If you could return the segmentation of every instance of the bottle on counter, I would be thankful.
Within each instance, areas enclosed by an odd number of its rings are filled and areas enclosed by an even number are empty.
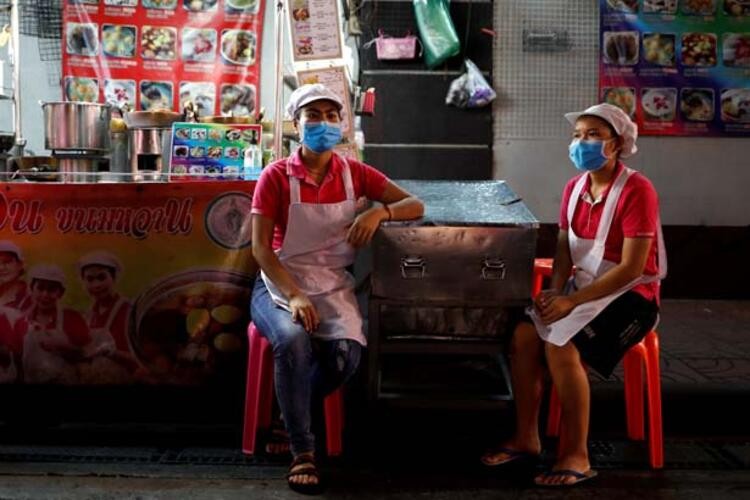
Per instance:
[[[244,152],[242,178],[245,180],[256,180],[259,178],[263,165],[263,153],[261,148],[258,143],[258,138],[256,133],[253,133],[249,142],[250,142]]]

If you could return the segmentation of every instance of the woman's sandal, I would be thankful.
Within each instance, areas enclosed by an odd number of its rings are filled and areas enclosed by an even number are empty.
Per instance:
[[[312,454],[305,454],[297,455],[293,460],[286,475],[287,481],[290,488],[294,491],[302,494],[315,495],[322,493],[323,487],[318,469]],[[314,483],[303,484],[291,480],[292,478],[304,476],[314,477],[317,481]]]
[[[290,438],[288,433],[283,427],[283,422],[279,422],[277,423],[272,423],[271,429],[269,430],[265,445],[265,451],[267,455],[274,457],[285,456],[290,454]]]

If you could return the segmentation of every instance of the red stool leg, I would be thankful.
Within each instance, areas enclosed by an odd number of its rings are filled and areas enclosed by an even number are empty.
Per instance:
[[[341,388],[339,388],[325,398],[324,405],[324,409],[326,432],[326,443],[328,456],[341,456],[343,449],[342,437],[343,423],[343,401]]]
[[[561,405],[556,391],[553,384],[550,390],[550,398],[549,403],[547,424],[546,433],[549,436],[560,436],[561,424]]]
[[[257,335],[260,337],[261,353],[260,386],[260,390],[258,424],[258,429],[270,429],[273,410],[274,386],[274,371],[273,352],[270,344],[263,336]]]
[[[261,390],[262,349],[260,343],[261,337],[258,333],[253,323],[250,323],[248,330],[248,353],[245,402],[242,449],[243,453],[250,455],[254,454],[256,443],[256,436],[258,427],[260,394]]]
[[[627,433],[630,440],[645,440],[644,411],[643,366],[646,360],[646,349],[642,342],[631,347],[625,355],[623,362],[624,368],[624,380]]]
[[[662,412],[659,355],[659,345],[658,336],[654,330],[647,335],[645,340],[646,350],[646,370],[649,410],[649,455],[651,467],[655,469],[663,468],[664,461],[663,452],[663,441]]]

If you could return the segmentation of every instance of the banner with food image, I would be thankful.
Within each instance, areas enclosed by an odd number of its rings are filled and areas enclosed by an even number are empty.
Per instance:
[[[601,101],[617,105],[631,115],[638,124],[640,133],[646,135],[721,136],[750,136],[750,0],[600,0],[600,35],[599,88]]]
[[[63,45],[63,98],[67,100],[124,104],[135,110],[175,109],[180,112],[188,100],[196,105],[199,115],[219,115],[252,116],[258,113],[262,29],[265,0],[88,0],[82,1],[64,0]]]
[[[154,384],[209,385],[216,383],[242,383],[250,296],[257,267],[251,257],[249,222],[254,181],[229,181],[220,183],[104,184],[94,189],[81,185],[11,184],[0,195],[0,320],[0,383],[93,384]]]

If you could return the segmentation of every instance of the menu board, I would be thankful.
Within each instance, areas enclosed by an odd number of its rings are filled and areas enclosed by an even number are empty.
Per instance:
[[[323,84],[335,93],[341,99],[344,104],[342,111],[342,133],[343,137],[353,140],[354,132],[351,103],[351,95],[345,66],[337,66],[323,69],[314,70],[298,71],[297,76],[298,84],[301,85],[319,83]]]
[[[294,62],[300,62],[318,60],[338,59],[342,58],[342,45],[338,1],[322,0],[288,0],[288,6],[290,29],[292,41],[292,57]]]
[[[256,115],[258,108],[258,93],[264,0],[64,0],[62,48],[63,60],[63,95],[66,100],[97,102],[128,103],[132,109],[145,110],[166,108],[180,111],[188,100],[195,104],[200,115],[231,114],[237,116]]]
[[[599,90],[601,100],[621,107],[635,119],[642,135],[725,136],[750,136],[750,0],[600,0],[601,21]]]
[[[244,151],[253,144],[260,148],[262,133],[262,127],[258,124],[215,124],[193,123],[174,123],[172,130],[172,147],[170,163],[170,180],[196,180],[220,179],[225,180],[240,179],[243,172]]]

